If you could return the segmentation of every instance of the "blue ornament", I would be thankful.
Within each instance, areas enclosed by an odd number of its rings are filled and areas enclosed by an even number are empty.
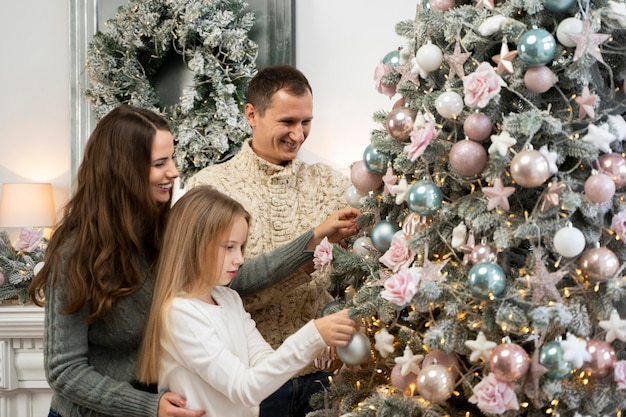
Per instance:
[[[374,225],[371,231],[370,236],[372,243],[376,249],[382,253],[386,252],[389,248],[394,234],[400,230],[399,226],[387,220],[384,220],[379,222]]]
[[[498,264],[490,262],[481,262],[476,264],[470,269],[468,281],[470,289],[474,296],[486,300],[497,297],[503,293],[506,285],[506,279],[504,271]]]
[[[370,144],[365,148],[363,155],[363,160],[365,165],[368,170],[374,173],[379,174],[385,174],[387,169],[388,160],[387,156],[376,149]]]
[[[551,33],[543,29],[531,29],[522,34],[517,44],[518,55],[523,62],[530,66],[539,66],[549,64],[554,57],[556,50],[556,42]]]
[[[410,186],[407,192],[407,201],[408,207],[411,211],[423,216],[430,216],[435,214],[441,208],[443,197],[440,188],[432,181],[423,180],[415,183]]]
[[[551,12],[556,13],[563,13],[572,8],[575,3],[576,5],[576,0],[545,0],[544,5],[545,9]]]
[[[396,49],[388,53],[384,56],[382,60],[383,64],[386,64],[391,66],[394,67],[400,64],[400,55],[399,50]]]
[[[559,341],[554,341],[546,344],[541,348],[539,355],[539,363],[548,370],[545,374],[548,378],[561,380],[568,377],[573,368],[573,365],[563,359],[564,353]]]

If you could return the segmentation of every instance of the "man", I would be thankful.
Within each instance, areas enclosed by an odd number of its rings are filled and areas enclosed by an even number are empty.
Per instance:
[[[190,179],[188,187],[204,184],[209,184],[240,202],[252,215],[245,257],[253,257],[280,247],[320,223],[332,213],[347,206],[344,195],[350,184],[349,178],[323,164],[308,164],[296,159],[299,150],[309,134],[313,117],[312,89],[306,77],[297,69],[288,65],[277,65],[261,69],[250,82],[246,96],[245,116],[252,130],[252,138],[244,143],[240,152],[227,162],[205,168]],[[250,312],[264,338],[276,349],[290,335],[311,319],[318,317],[323,307],[333,299],[328,292],[328,277],[313,271],[312,263],[297,270],[285,281],[244,299],[246,309]],[[303,416],[310,411],[308,399],[312,393],[322,390],[328,382],[328,374],[309,367],[304,373],[291,380],[261,404],[261,417],[290,416]]]

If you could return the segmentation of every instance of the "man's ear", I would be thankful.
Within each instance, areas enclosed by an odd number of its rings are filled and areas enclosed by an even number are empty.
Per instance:
[[[258,115],[255,108],[254,107],[251,103],[247,103],[244,108],[245,116],[247,121],[251,127],[255,127],[256,123],[256,119]]]

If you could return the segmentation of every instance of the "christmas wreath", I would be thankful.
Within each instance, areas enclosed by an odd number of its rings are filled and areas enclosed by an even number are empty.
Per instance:
[[[104,28],[96,33],[88,47],[86,66],[89,82],[85,93],[98,120],[113,108],[124,103],[151,109],[163,115],[169,122],[176,141],[176,159],[183,181],[204,167],[227,159],[235,153],[250,133],[242,111],[246,85],[257,70],[255,62],[258,46],[247,36],[254,22],[254,15],[244,10],[247,4],[240,0],[130,0],[128,4],[119,8],[115,17],[105,23]],[[165,77],[163,69],[173,64],[183,69],[193,80],[183,87],[173,103],[164,103],[155,85],[157,79]]]

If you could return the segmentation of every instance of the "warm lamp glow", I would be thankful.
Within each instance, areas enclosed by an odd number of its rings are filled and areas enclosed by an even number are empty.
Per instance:
[[[17,183],[15,184],[3,184],[0,202],[0,227],[51,227],[55,225],[56,219],[52,189],[51,183]]]

